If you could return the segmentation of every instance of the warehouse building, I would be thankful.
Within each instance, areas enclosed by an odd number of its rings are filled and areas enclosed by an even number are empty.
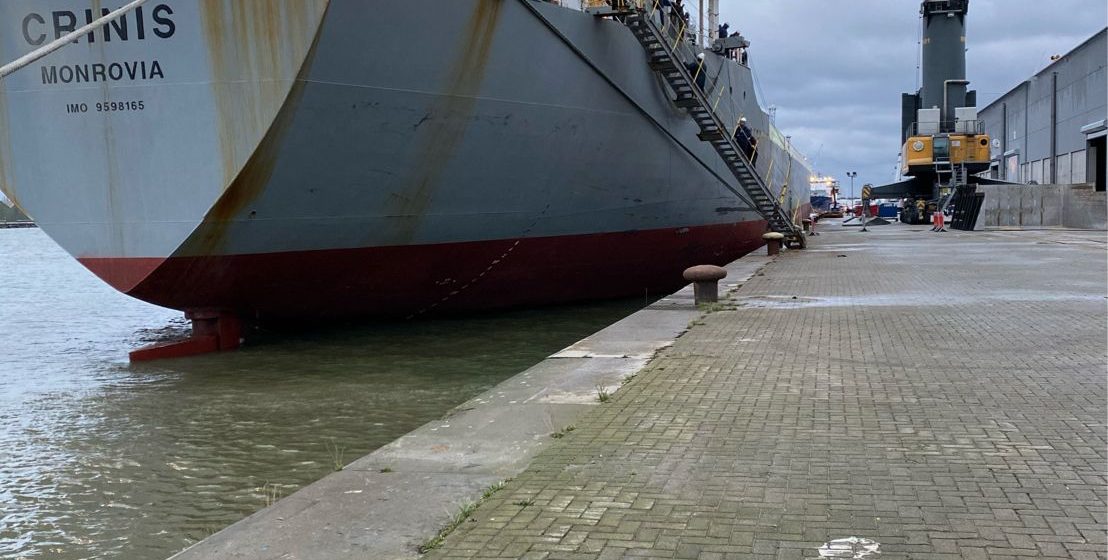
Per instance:
[[[1105,140],[1108,135],[1108,27],[1051,64],[980,111],[979,118],[992,139],[991,166],[986,176],[1013,183],[1040,184],[1093,184],[1099,192],[1105,190],[1106,160]]]

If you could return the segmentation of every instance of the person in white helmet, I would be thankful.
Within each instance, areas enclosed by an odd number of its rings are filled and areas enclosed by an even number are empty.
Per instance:
[[[697,84],[701,89],[703,91],[705,87],[707,72],[707,70],[705,58],[705,54],[702,52],[698,54],[697,58],[700,69],[699,75],[697,77]]]
[[[735,133],[735,140],[747,157],[755,166],[757,163],[757,140],[749,126],[746,117],[740,118],[739,126]]]
[[[684,64],[690,75],[694,77],[696,84],[703,92],[706,82],[707,69],[705,65],[705,56],[703,52],[697,55],[697,61]]]

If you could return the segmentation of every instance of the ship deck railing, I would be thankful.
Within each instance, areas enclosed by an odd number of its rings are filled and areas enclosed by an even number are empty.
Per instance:
[[[712,109],[716,111],[726,89],[721,87],[722,67],[712,77],[703,63],[698,60],[697,55],[708,51],[696,44],[696,25],[682,17],[673,18],[673,13],[663,16],[660,0],[624,0],[623,2],[606,0],[587,0],[597,5],[614,9],[614,14],[625,13],[633,9],[646,11],[656,24],[670,40],[670,46],[678,56],[678,62],[684,65],[697,64],[697,69],[692,77],[696,80],[703,71],[706,83],[702,89],[705,95],[712,103]],[[622,4],[626,8],[622,10],[617,6]],[[732,133],[738,130],[738,121]]]

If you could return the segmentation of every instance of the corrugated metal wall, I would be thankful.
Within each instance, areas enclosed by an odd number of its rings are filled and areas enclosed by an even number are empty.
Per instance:
[[[1108,29],[1105,29],[980,111],[980,117],[985,123],[986,132],[993,138],[992,158],[999,166],[998,178],[1025,183],[1082,183],[1092,179],[1086,176],[1086,136],[1081,132],[1082,127],[1108,118]],[[1005,171],[1008,156],[1018,158],[1018,177],[1008,176]],[[1056,115],[1055,158],[1051,157],[1052,113]],[[1050,174],[1056,165],[1056,175]]]

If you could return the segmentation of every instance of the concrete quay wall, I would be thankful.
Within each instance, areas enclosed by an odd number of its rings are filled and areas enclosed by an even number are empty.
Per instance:
[[[1055,227],[1094,230],[1108,230],[1108,199],[1105,192],[1099,192],[1089,185],[978,185],[978,191],[986,194],[978,224],[979,228],[1032,228]]]
[[[657,352],[672,345],[705,312],[694,306],[692,287],[687,287],[582,340],[452,410],[440,420],[429,423],[320,480],[173,556],[171,560],[227,559],[246,560],[279,559],[380,560],[419,558],[419,547],[445,527],[464,504],[477,502],[485,490],[523,472],[537,454],[559,440],[551,437],[600,404],[599,393],[612,394],[647,365]],[[720,282],[720,293],[736,290],[771,261],[768,257],[751,254],[727,266],[728,277]]]
[[[0,227],[3,227],[14,224],[19,225],[31,223],[30,219],[17,209],[13,207],[10,207],[5,204],[0,203]]]

